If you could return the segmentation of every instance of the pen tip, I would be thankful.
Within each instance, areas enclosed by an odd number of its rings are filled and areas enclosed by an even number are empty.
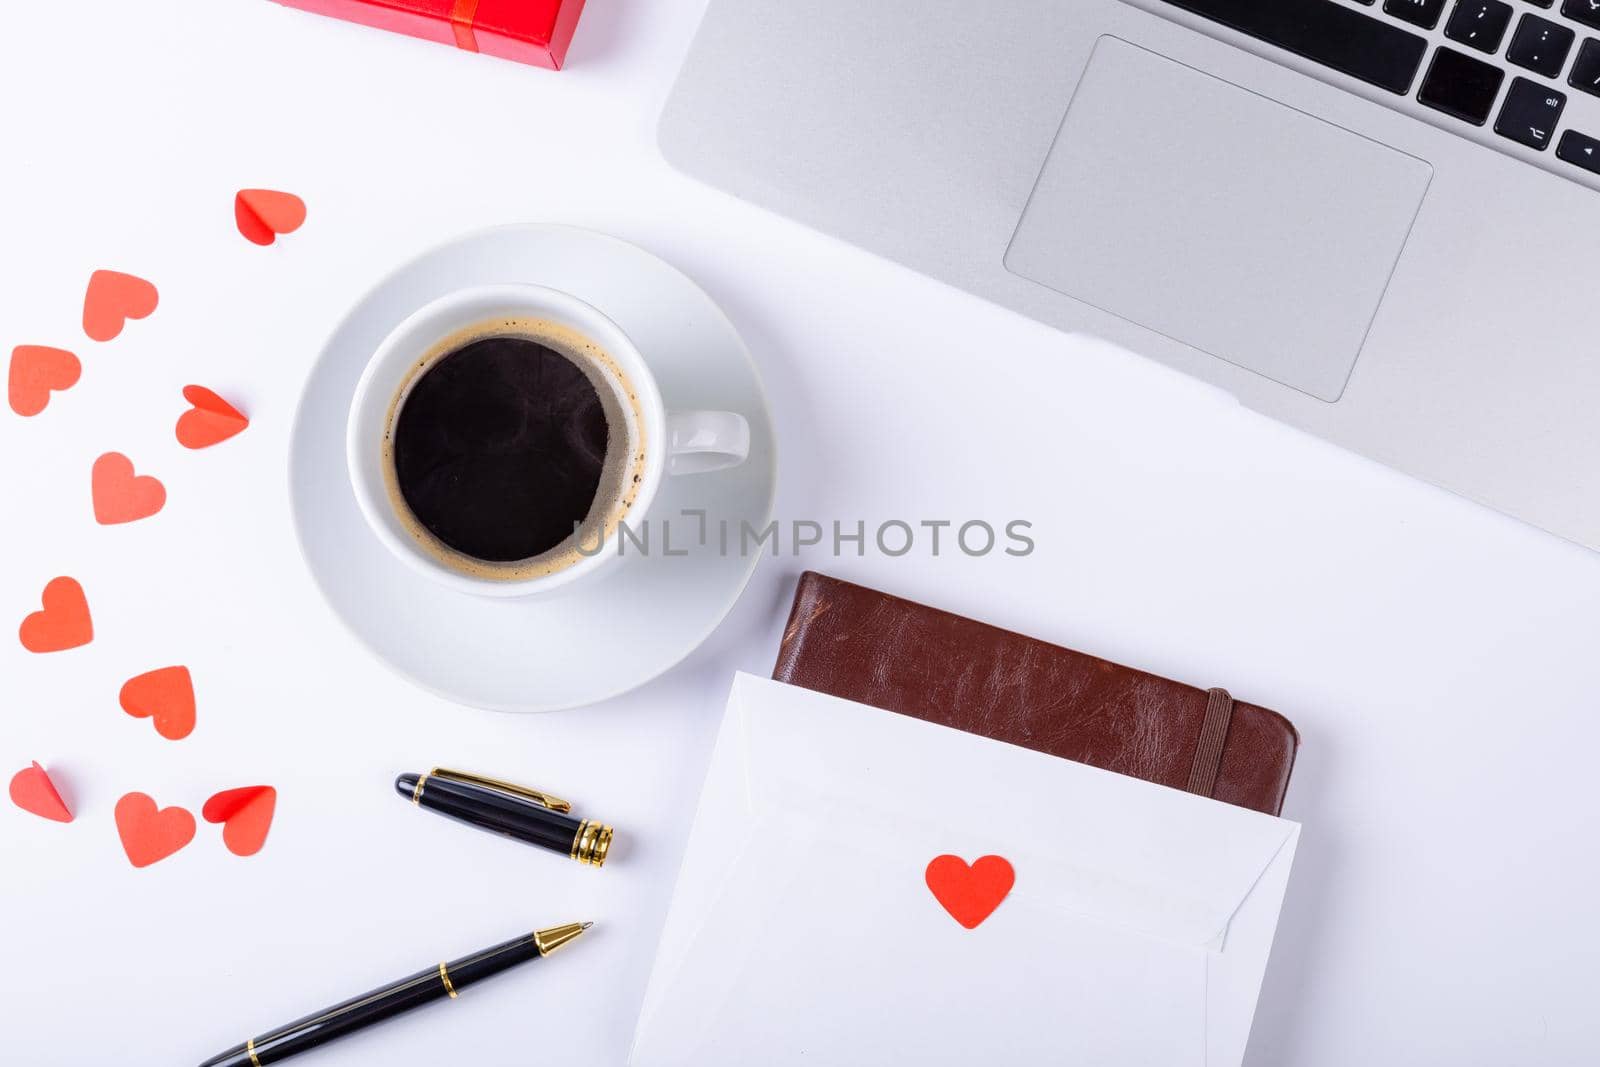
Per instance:
[[[583,922],[581,925],[581,929],[586,931],[594,925],[592,921],[590,922]]]

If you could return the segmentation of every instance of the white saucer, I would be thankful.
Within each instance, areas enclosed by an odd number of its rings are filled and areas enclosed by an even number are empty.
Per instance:
[[[297,537],[313,576],[335,613],[366,646],[413,683],[458,702],[506,711],[544,711],[592,703],[631,690],[669,669],[704,641],[733,607],[761,555],[719,552],[716,521],[726,519],[736,546],[741,521],[760,531],[772,519],[776,458],[769,411],[756,368],[732,324],[704,292],[676,269],[633,245],[594,232],[558,226],[513,226],[471,235],[434,249],[394,272],[360,301],[331,337],[306,382],[293,429],[290,456],[290,492]],[[658,550],[567,592],[531,599],[495,600],[456,592],[426,578],[390,555],[362,520],[347,476],[344,443],[346,417],[356,381],[380,340],[407,314],[435,298],[468,285],[506,282],[538,283],[571,292],[599,308],[633,339],[651,366],[668,408],[738,411],[750,421],[751,447],[748,462],[727,471],[666,479],[648,515],[653,537],[662,518],[672,519],[672,550],[688,549],[688,556],[663,557]],[[678,519],[684,508],[705,508],[712,528],[704,546],[696,543],[697,519]]]

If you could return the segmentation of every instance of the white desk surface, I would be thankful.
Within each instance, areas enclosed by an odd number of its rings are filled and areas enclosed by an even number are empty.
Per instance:
[[[0,612],[7,636],[54,574],[80,577],[96,605],[96,641],[76,652],[34,657],[0,634],[0,772],[40,760],[61,774],[80,817],[65,827],[0,806],[0,1059],[24,1065],[181,1065],[348,994],[540,924],[593,918],[592,938],[554,960],[315,1055],[323,1067],[388,1062],[621,1064],[732,670],[769,671],[795,574],[808,565],[1282,709],[1304,737],[1286,812],[1306,827],[1252,1041],[1251,1065],[1580,1064],[1600,1045],[1596,755],[1600,748],[1600,558],[1242,411],[1218,394],[1132,356],[1075,356],[1060,334],[707,189],[667,169],[654,148],[654,121],[696,24],[700,0],[590,0],[565,71],[553,74],[247,0],[11,4],[0,40],[0,341],[74,348],[85,378],[35,420],[0,411],[0,498],[6,502]],[[663,255],[725,306],[755,352],[774,401],[782,455],[780,518],[1028,518],[1039,546],[1030,558],[791,556],[765,561],[733,615],[689,661],[640,691],[586,710],[525,718],[465,709],[411,688],[360,649],[321,602],[294,548],[285,490],[289,425],[304,373],[342,310],[392,266],[445,237],[512,219],[560,221],[610,231]],[[419,814],[392,795],[392,776],[439,762],[500,773],[547,787],[616,824],[627,843],[601,872]],[[135,871],[120,854],[110,808],[129,789],[197,810],[216,789],[261,781],[282,791],[270,841],[254,859],[229,856],[211,825],[173,859]],[[190,664],[200,693],[200,727],[171,743],[117,708],[121,680],[169,661]],[[95,267],[123,267],[159,283],[161,309],[108,345],[86,341],[77,327],[83,282]],[[88,514],[89,463],[114,448],[165,480],[171,501],[153,520],[98,528]],[[243,401],[254,422],[235,442],[190,454],[172,440],[178,387],[195,380]],[[269,250],[246,244],[232,228],[231,194],[245,185],[290,188],[309,202],[307,226]]]

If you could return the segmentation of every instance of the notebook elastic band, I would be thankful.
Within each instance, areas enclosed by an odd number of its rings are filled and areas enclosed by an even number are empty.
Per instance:
[[[1208,691],[1208,701],[1186,791],[1210,797],[1213,791],[1233,711],[1233,699],[1225,689],[1213,688]]]
[[[475,27],[479,0],[454,0],[450,16],[450,20],[457,48],[473,52],[478,51]]]

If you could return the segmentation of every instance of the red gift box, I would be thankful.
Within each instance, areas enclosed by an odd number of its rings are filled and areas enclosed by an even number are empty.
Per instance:
[[[288,6],[483,53],[560,70],[585,0],[276,0]]]

